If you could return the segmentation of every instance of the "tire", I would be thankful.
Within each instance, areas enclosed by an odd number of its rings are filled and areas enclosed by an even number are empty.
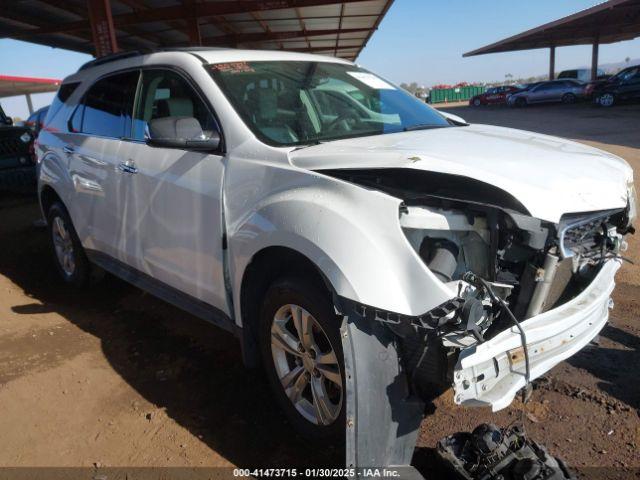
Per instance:
[[[344,440],[346,392],[344,380],[344,363],[339,332],[339,321],[328,297],[322,290],[303,278],[286,278],[274,282],[265,294],[260,316],[259,341],[263,365],[277,402],[294,428],[307,439],[319,441],[329,440],[336,441]],[[311,335],[299,335],[300,330],[311,332]],[[289,388],[284,387],[284,382],[290,384]],[[294,324],[297,318],[298,329]],[[305,330],[302,324],[310,327]]]
[[[524,98],[520,97],[515,100],[515,106],[522,108],[527,106],[527,100]]]
[[[480,107],[482,104],[480,99],[477,98],[473,100],[472,105],[475,107]]]
[[[575,103],[576,99],[576,97],[574,94],[570,93],[567,93],[563,95],[561,99],[562,103],[566,104],[570,104]]]
[[[598,97],[597,102],[600,106],[605,107],[610,107],[614,105],[616,100],[615,95],[612,93],[605,93],[603,94],[602,94]]]
[[[52,253],[55,266],[64,281],[77,287],[84,287],[88,284],[91,277],[91,266],[75,230],[70,217],[65,207],[59,202],[55,202],[50,208],[47,215],[48,232],[51,243]]]

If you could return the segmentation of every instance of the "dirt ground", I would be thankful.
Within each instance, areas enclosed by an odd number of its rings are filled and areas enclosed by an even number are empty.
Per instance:
[[[60,284],[52,267],[44,230],[32,225],[39,215],[34,197],[0,196],[0,445],[0,466],[199,466],[280,467],[308,465],[338,465],[342,458],[338,448],[319,449],[297,437],[275,406],[260,372],[244,371],[236,339],[110,276],[92,290],[76,291]],[[628,256],[638,263],[625,266],[619,275],[612,318],[600,337],[600,345],[587,348],[538,381],[531,400],[523,409],[519,402],[496,414],[484,409],[455,408],[449,391],[436,400],[436,411],[424,420],[414,462],[428,479],[438,475],[432,448],[440,437],[488,421],[504,426],[522,417],[528,433],[585,475],[613,478],[613,474],[633,475],[639,473],[640,417],[640,323],[640,234],[631,240]],[[577,139],[619,155],[631,162],[640,180],[640,106],[618,107],[607,111],[584,105],[522,109],[451,107],[442,108],[474,122],[511,126]]]

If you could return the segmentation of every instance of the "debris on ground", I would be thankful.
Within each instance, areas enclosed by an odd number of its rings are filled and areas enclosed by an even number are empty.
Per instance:
[[[515,480],[559,480],[576,478],[563,461],[550,455],[544,447],[527,438],[522,427],[516,426],[501,429],[494,425],[483,423],[470,432],[459,432],[444,438],[438,442],[436,451],[439,457],[459,478],[467,480],[485,480],[492,479]]]

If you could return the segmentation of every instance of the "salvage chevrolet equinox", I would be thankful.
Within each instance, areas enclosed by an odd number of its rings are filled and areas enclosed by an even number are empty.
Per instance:
[[[591,342],[606,323],[614,281],[637,210],[631,167],[619,157],[572,141],[506,128],[467,124],[463,119],[433,109],[386,80],[346,60],[305,54],[223,49],[168,49],[147,54],[128,52],[93,60],[65,79],[51,107],[37,146],[40,203],[48,225],[56,267],[65,282],[79,286],[95,281],[95,271],[107,271],[237,335],[247,366],[262,365],[277,401],[294,428],[317,441],[344,438],[347,466],[408,465],[422,414],[434,397],[452,386],[455,404],[503,409],[532,381]]]

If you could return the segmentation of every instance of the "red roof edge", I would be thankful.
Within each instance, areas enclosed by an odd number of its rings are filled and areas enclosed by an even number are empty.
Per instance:
[[[42,78],[28,77],[14,76],[4,75],[0,75],[0,81],[7,81],[21,83],[33,83],[46,84],[57,85],[61,83],[61,80],[56,79]]]

